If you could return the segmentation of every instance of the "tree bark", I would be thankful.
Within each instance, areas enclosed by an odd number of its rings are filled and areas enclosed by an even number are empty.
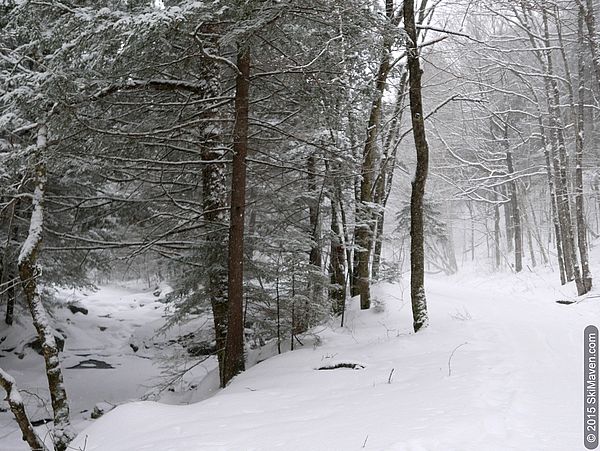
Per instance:
[[[597,34],[594,9],[592,0],[585,0],[585,6],[582,2],[582,0],[576,0],[579,7],[579,16],[582,16],[588,31],[587,39],[592,57],[592,63],[597,83],[600,85],[600,51]]]
[[[223,163],[210,163],[202,166],[203,193],[203,218],[208,229],[207,238],[207,253],[205,257],[206,266],[203,272],[206,292],[211,304],[220,377],[220,381],[223,381],[224,360],[226,343],[228,306],[227,297],[227,280],[226,263],[227,257],[224,244],[227,238],[224,231],[226,202],[225,175],[225,168]],[[202,151],[202,160],[216,162],[223,156],[221,151],[215,149],[218,142],[216,136],[204,135],[209,141]]]
[[[0,368],[0,386],[6,391],[7,395],[6,399],[18,425],[22,433],[23,440],[27,442],[32,451],[48,451],[48,449],[43,442],[37,435],[33,427],[25,410],[25,407],[21,396],[15,381],[12,377]]]
[[[225,352],[225,367],[223,373],[222,387],[226,385],[231,379],[245,369],[244,352],[243,295],[244,222],[246,193],[246,161],[248,149],[250,67],[250,52],[248,47],[242,47],[238,50],[237,61],[237,67],[239,72],[236,78],[235,105],[235,116],[233,154],[229,239],[228,284],[228,313],[227,332]]]
[[[322,259],[320,229],[320,209],[319,194],[317,190],[316,179],[316,157],[314,152],[307,157],[307,188],[308,192],[311,197],[309,201],[309,214],[310,234],[312,242],[310,251],[309,260],[310,265],[314,267],[315,271],[320,271],[322,266]]]
[[[545,163],[550,199],[550,206],[553,228],[556,239],[557,258],[559,269],[561,284],[565,285],[567,281],[564,257],[562,245],[560,226],[560,221],[558,215],[556,189],[552,172],[552,162],[551,149],[547,141],[545,128],[540,114],[538,117],[538,123],[540,131],[540,135],[541,145],[544,150]],[[549,237],[553,234],[549,233]]]
[[[500,214],[498,194],[499,193],[495,192],[494,215],[494,245],[495,267],[497,269],[499,269],[501,264],[501,259],[500,236]]]
[[[589,261],[587,237],[587,230],[585,218],[583,179],[583,160],[585,139],[584,138],[584,106],[585,88],[584,84],[585,70],[585,64],[583,52],[584,43],[583,32],[583,26],[584,18],[582,9],[580,7],[578,17],[578,93],[576,117],[576,142],[575,165],[575,210],[577,229],[577,239],[581,263],[583,291],[583,295],[592,289],[592,279],[589,265]]]
[[[335,199],[331,199],[331,239],[330,262],[330,281],[333,286],[330,291],[330,295],[332,302],[332,310],[335,315],[343,313],[346,294],[345,273],[344,261],[345,259],[343,240]]]
[[[577,291],[580,296],[585,291],[575,248],[575,243],[571,217],[571,208],[568,193],[569,189],[568,170],[568,159],[563,131],[563,127],[560,108],[560,95],[557,82],[554,76],[553,63],[550,47],[547,13],[544,8],[543,13],[544,37],[546,64],[545,86],[547,91],[551,124],[557,149],[554,157],[554,167],[556,178],[557,200],[557,207],[562,236],[567,280],[575,280]]]
[[[60,365],[59,350],[42,301],[37,282],[41,269],[38,265],[38,254],[41,243],[44,224],[44,202],[46,186],[46,167],[43,159],[47,144],[47,125],[41,124],[38,130],[35,173],[36,184],[33,196],[31,217],[28,235],[21,249],[18,259],[18,268],[24,294],[41,344],[46,367],[46,371],[53,410],[54,432],[53,442],[56,451],[65,451],[69,443],[74,437],[69,418],[69,408]]]
[[[14,321],[14,310],[16,299],[15,284],[16,286],[16,270],[14,266],[14,251],[12,242],[13,238],[17,240],[18,234],[18,221],[15,221],[15,216],[20,204],[20,199],[12,199],[11,206],[10,218],[7,225],[7,237],[2,258],[2,270],[0,278],[0,285],[3,286],[8,280],[8,285],[6,288],[6,300],[5,323],[10,326]]]
[[[412,182],[411,207],[411,300],[413,315],[413,327],[416,332],[428,325],[428,318],[424,279],[425,264],[424,247],[424,226],[423,203],[428,172],[429,152],[425,128],[422,103],[421,80],[421,70],[419,57],[413,0],[405,0],[403,8],[404,22],[407,38],[407,59],[409,71],[409,93],[411,117],[417,160],[415,176]]]
[[[371,276],[370,265],[375,229],[375,214],[372,205],[376,189],[375,182],[375,173],[379,155],[377,143],[381,125],[381,113],[383,98],[388,76],[391,69],[391,52],[394,39],[388,31],[384,31],[383,40],[383,46],[378,70],[375,81],[375,90],[366,131],[366,138],[362,158],[361,172],[360,195],[357,204],[357,215],[355,237],[356,264],[354,270],[360,296],[360,303],[361,309],[370,309],[370,280]],[[386,18],[390,26],[397,26],[400,17],[394,15],[393,0],[386,0],[385,4]]]
[[[202,166],[202,200],[203,220],[207,229],[206,242],[207,250],[203,257],[204,267],[200,278],[204,285],[204,292],[210,301],[213,317],[217,359],[219,368],[220,382],[223,386],[225,349],[226,345],[228,312],[227,249],[225,245],[227,241],[227,203],[228,191],[226,183],[226,176],[227,168],[225,163],[219,162],[224,158],[223,141],[219,128],[215,127],[210,120],[199,130],[201,158],[204,162]],[[203,96],[207,99],[218,98],[221,92],[221,76],[220,69],[216,63],[208,58],[201,58],[203,69],[202,78],[208,81],[206,91]],[[218,43],[215,38],[208,38],[206,44],[211,46],[211,53],[219,54]],[[209,23],[204,31],[211,36],[216,36],[216,27]],[[220,113],[215,112],[216,120]]]
[[[510,210],[513,228],[515,259],[515,272],[522,272],[523,243],[522,239],[523,235],[522,232],[520,208],[518,198],[518,192],[515,179],[508,182],[509,186]],[[510,179],[514,173],[514,168],[512,156],[512,152],[510,148],[510,144],[508,138],[508,124],[505,124],[503,141],[506,153],[507,172]]]
[[[373,101],[367,128],[367,136],[363,153],[361,172],[360,195],[357,211],[358,215],[357,220],[355,237],[357,258],[356,259],[357,264],[355,269],[357,273],[358,291],[361,309],[370,309],[370,273],[369,268],[373,238],[373,227],[374,213],[372,207],[374,187],[374,174],[378,157],[377,145],[376,141],[379,133],[381,114],[381,109],[383,94],[390,67],[389,54],[389,49],[384,49],[376,81],[375,97]]]

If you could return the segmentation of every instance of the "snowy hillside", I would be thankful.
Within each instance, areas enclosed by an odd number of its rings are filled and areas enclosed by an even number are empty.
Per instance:
[[[581,448],[582,334],[585,326],[600,317],[600,303],[593,295],[573,305],[561,305],[555,301],[568,299],[571,288],[558,288],[553,275],[540,276],[530,273],[519,276],[508,275],[435,278],[427,281],[432,327],[416,335],[411,332],[409,296],[402,285],[380,286],[376,292],[380,307],[361,313],[353,303],[345,328],[334,328],[320,331],[321,344],[268,359],[236,378],[229,387],[206,401],[186,406],[163,405],[151,402],[137,402],[118,407],[81,432],[73,446],[87,451],[176,450],[382,450],[412,451],[519,450],[573,450]],[[342,364],[356,367],[318,370]]]

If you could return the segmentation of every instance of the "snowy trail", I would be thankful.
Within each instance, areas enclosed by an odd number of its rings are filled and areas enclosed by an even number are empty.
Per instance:
[[[489,375],[481,382],[485,388],[480,395],[486,402],[489,411],[484,418],[484,429],[503,443],[499,449],[532,449],[549,450],[580,449],[582,422],[581,402],[583,329],[599,316],[597,305],[588,304],[589,309],[581,306],[566,306],[555,303],[555,298],[549,296],[545,299],[530,294],[516,294],[509,292],[482,296],[481,310],[487,310],[485,319],[480,321],[473,339],[486,351],[481,363],[489,368]],[[462,296],[476,296],[478,293],[467,293]],[[582,310],[590,310],[590,315],[584,315]],[[565,448],[565,443],[573,444]]]
[[[462,277],[436,278],[428,281],[428,297],[432,324],[429,329],[416,335],[411,332],[410,304],[401,286],[382,285],[374,295],[385,304],[384,312],[358,310],[354,304],[348,313],[347,327],[321,330],[321,345],[277,356],[249,369],[213,398],[188,406],[166,406],[153,403],[136,403],[122,406],[90,426],[80,436],[74,446],[81,446],[87,437],[87,451],[176,450],[347,450],[448,451],[515,450],[566,451],[582,449],[581,425],[582,357],[583,327],[600,317],[600,304],[591,300],[568,306],[555,303],[565,295],[546,279],[531,278],[521,285],[517,277],[508,275],[466,282]],[[364,369],[316,370],[320,367],[337,363],[359,363]]]

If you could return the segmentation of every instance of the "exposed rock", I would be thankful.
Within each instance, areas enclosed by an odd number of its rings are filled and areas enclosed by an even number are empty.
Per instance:
[[[114,408],[115,406],[105,402],[100,402],[95,405],[90,416],[93,420],[99,418],[106,413]]]
[[[114,366],[106,362],[100,360],[92,359],[88,359],[82,361],[75,365],[67,368],[68,369],[114,369]]]
[[[32,426],[36,427],[39,426],[52,422],[53,420],[49,418],[42,418],[44,419],[40,419],[31,421]]]
[[[81,313],[85,315],[89,313],[88,309],[79,304],[72,303],[67,305],[67,307],[71,312],[72,314]]]

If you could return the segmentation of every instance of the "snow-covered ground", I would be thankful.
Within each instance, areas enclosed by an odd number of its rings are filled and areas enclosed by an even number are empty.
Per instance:
[[[520,450],[580,450],[582,442],[582,337],[584,327],[600,317],[600,299],[590,298],[574,305],[561,305],[554,302],[568,297],[549,274],[544,277],[531,273],[520,276],[507,275],[485,276],[462,275],[446,278],[430,278],[427,286],[432,326],[422,333],[412,334],[408,292],[402,285],[378,287],[376,295],[381,307],[361,313],[353,303],[347,319],[347,327],[321,331],[321,345],[274,357],[246,371],[227,388],[210,399],[190,406],[168,406],[145,401],[121,406],[83,431],[73,445],[90,451],[171,450],[401,450],[411,451]],[[361,369],[346,368],[323,370],[317,368],[338,363],[359,364]]]
[[[160,359],[162,348],[169,340],[188,333],[189,326],[178,327],[164,335],[156,332],[165,322],[166,305],[163,301],[168,287],[157,296],[155,290],[125,285],[101,286],[98,291],[60,291],[57,296],[65,304],[71,303],[88,310],[86,314],[78,310],[74,313],[64,306],[54,308],[53,315],[63,335],[67,337],[62,355],[62,364],[73,424],[78,431],[87,426],[96,403],[107,410],[115,405],[144,397],[157,398],[167,402],[185,402],[206,397],[218,387],[218,376],[213,375],[216,364],[213,360],[204,362],[202,367],[195,368],[192,375],[187,375],[188,380],[194,377],[200,378],[210,373],[200,388],[194,392],[183,392],[189,385],[185,379],[173,385],[176,390],[157,393],[157,387],[168,381],[163,370],[164,361]],[[41,422],[52,417],[44,400],[49,398],[45,376],[43,358],[26,345],[36,338],[28,312],[23,312],[14,326],[9,328],[0,323],[0,366],[15,378],[24,398],[28,412],[34,422]],[[6,403],[0,400],[0,451],[23,451],[29,449],[21,436]],[[42,437],[48,437],[49,427],[43,424],[36,428]],[[171,345],[164,354],[180,350],[181,347]],[[189,364],[198,361],[190,358]],[[135,352],[131,345],[137,346]]]
[[[355,300],[349,308],[344,329],[335,324],[319,328],[320,344],[269,358],[234,379],[228,387],[206,400],[188,405],[169,405],[146,401],[123,404],[85,427],[72,446],[86,451],[183,450],[363,450],[427,451],[510,450],[569,451],[583,449],[582,424],[582,379],[583,327],[598,323],[600,318],[600,291],[596,290],[575,304],[561,305],[555,301],[573,299],[573,287],[560,287],[557,275],[542,269],[539,273],[505,274],[479,274],[466,270],[452,277],[432,276],[426,281],[431,324],[427,330],[413,335],[408,284],[380,285],[375,289],[376,308],[361,312]],[[131,356],[131,350],[105,349],[97,342],[93,352],[110,362],[132,367],[109,380],[111,370],[67,370],[67,387],[77,394],[77,384],[89,387],[73,397],[73,412],[93,407],[87,399],[122,401],[144,393],[143,386],[159,372],[147,359]],[[125,319],[126,330],[121,331],[124,347],[140,317],[146,322],[162,314],[158,303],[131,292],[132,297],[113,317]],[[0,433],[0,450],[25,450],[25,446],[15,447],[17,432]],[[102,304],[108,293],[105,288],[96,294],[99,309],[116,307]],[[18,381],[26,376],[26,368],[10,368]],[[0,428],[7,428],[9,412],[0,413]],[[130,308],[133,297],[140,304],[147,302],[144,307]],[[339,364],[357,367],[319,370]],[[73,348],[64,365],[68,368],[73,362]]]

